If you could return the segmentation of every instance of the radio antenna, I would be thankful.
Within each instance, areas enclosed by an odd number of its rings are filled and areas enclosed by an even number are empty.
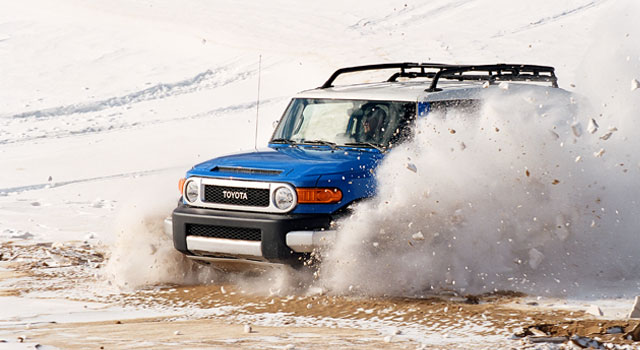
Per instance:
[[[257,93],[256,108],[256,115],[255,130],[254,149],[257,151],[258,125],[259,117],[260,91],[261,79],[261,55],[259,55],[258,79]]]

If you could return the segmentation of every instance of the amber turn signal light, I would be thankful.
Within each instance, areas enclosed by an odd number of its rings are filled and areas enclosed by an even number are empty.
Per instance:
[[[297,188],[296,190],[298,199],[298,203],[305,204],[328,204],[335,203],[339,202],[342,198],[342,193],[339,189],[335,188]]]
[[[179,181],[179,191],[181,195],[183,195],[183,191],[185,182],[186,180],[185,178],[181,178]]]

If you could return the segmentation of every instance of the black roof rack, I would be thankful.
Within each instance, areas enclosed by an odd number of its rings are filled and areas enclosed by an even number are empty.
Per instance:
[[[365,71],[391,69],[399,69],[399,71],[390,76],[386,81],[393,82],[400,78],[417,78],[422,77],[432,79],[430,87],[424,91],[433,92],[441,90],[437,88],[438,80],[443,79],[456,80],[463,81],[467,80],[474,81],[487,81],[491,83],[498,81],[518,81],[541,82],[550,82],[552,87],[558,88],[557,79],[553,67],[532,65],[514,64],[470,65],[456,65],[433,63],[389,63],[383,64],[367,65],[343,68],[337,70],[331,76],[320,88],[323,89],[332,87],[335,80],[342,74]],[[478,72],[486,74],[463,74],[468,72]]]

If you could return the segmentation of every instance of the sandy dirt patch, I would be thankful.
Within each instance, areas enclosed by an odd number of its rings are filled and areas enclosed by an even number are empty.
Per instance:
[[[460,295],[453,293],[428,294],[419,298],[394,298],[330,295],[323,292],[292,294],[256,293],[243,284],[219,283],[196,285],[158,285],[126,292],[109,290],[100,273],[105,254],[98,248],[82,242],[61,247],[49,244],[23,245],[9,242],[1,245],[0,297],[17,297],[24,301],[25,312],[33,300],[60,300],[103,305],[104,312],[97,321],[79,322],[59,313],[56,317],[27,319],[16,316],[3,322],[0,328],[0,338],[11,344],[22,337],[30,342],[65,349],[117,349],[220,348],[287,348],[291,349],[366,348],[398,349],[403,348],[463,349],[475,344],[485,348],[529,348],[537,344],[552,344],[565,346],[592,341],[613,346],[634,346],[640,338],[638,321],[597,318],[581,310],[556,307],[520,293],[502,292],[479,295]],[[136,310],[156,310],[163,315],[156,317],[136,317]],[[109,312],[115,305],[130,311]],[[94,312],[100,308],[90,307]]]

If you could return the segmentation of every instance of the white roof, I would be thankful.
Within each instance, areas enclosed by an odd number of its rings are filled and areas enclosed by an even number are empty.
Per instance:
[[[405,101],[409,102],[466,99],[477,99],[490,92],[502,88],[498,85],[493,84],[487,87],[483,82],[472,82],[444,81],[438,82],[438,87],[442,91],[432,92],[424,91],[430,87],[431,80],[426,81],[384,82],[337,86],[324,89],[320,88],[303,91],[297,94],[295,98],[338,99],[367,100],[394,101]],[[509,82],[508,89],[515,92],[527,89],[558,91],[564,89],[554,88],[547,84],[533,83],[516,83]],[[503,90],[506,85],[502,85]]]

